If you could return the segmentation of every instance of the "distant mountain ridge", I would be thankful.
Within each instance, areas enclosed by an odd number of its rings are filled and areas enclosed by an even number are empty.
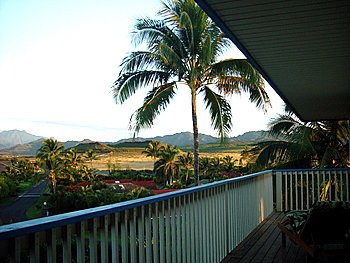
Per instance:
[[[13,130],[6,133],[7,137],[3,135],[3,138],[17,138],[17,140],[25,140],[23,139],[19,139],[19,134],[23,136],[26,140],[30,140],[30,138],[34,138],[34,140],[27,143],[21,143],[11,147],[5,148],[0,148],[2,152],[15,155],[35,155],[37,151],[42,145],[42,143],[46,138],[29,134],[24,131]],[[94,142],[88,139],[81,141],[70,141],[64,142],[64,148],[66,149],[74,147],[79,148],[80,152],[84,151],[90,147],[98,152],[101,151],[109,151],[117,146],[119,144],[124,147],[126,142],[133,142],[132,137],[127,139],[123,139],[116,142]],[[190,132],[182,132],[171,135],[159,136],[148,138],[140,138],[142,137],[135,138],[135,141],[142,142],[156,140],[165,144],[168,143],[178,146],[185,146],[193,144],[193,134]],[[276,140],[276,139],[267,135],[266,131],[250,131],[238,136],[229,138],[229,141],[238,142],[258,142],[270,140]],[[199,134],[199,138],[200,144],[216,143],[220,140],[213,136],[203,134]],[[4,140],[5,144],[10,144]],[[13,131],[14,135],[10,136]],[[114,147],[110,148],[110,146]]]
[[[193,133],[189,132],[180,132],[182,133],[178,133],[171,135],[159,136],[148,138],[143,138],[139,137],[135,138],[135,141],[146,141],[153,140],[162,142],[164,144],[168,143],[173,145],[182,146],[189,145],[193,144]],[[199,143],[202,144],[213,143],[218,142],[218,138],[208,135],[203,134],[199,134]],[[116,144],[121,143],[127,142],[131,142],[133,141],[132,137],[127,139],[123,139],[116,142]]]
[[[165,144],[168,143],[179,146],[185,146],[193,144],[193,133],[189,132],[183,132],[177,133],[172,135],[158,136],[150,138],[146,138],[138,137],[133,140],[137,141],[156,140],[161,142]],[[261,130],[259,131],[253,131],[245,132],[244,134],[233,137],[228,138],[229,141],[238,142],[258,142],[272,140],[276,140],[276,138],[267,135],[267,131]],[[199,134],[199,144],[218,143],[219,139],[211,135]],[[116,144],[125,142],[129,142],[133,141],[132,137],[127,139],[123,139],[116,142]]]
[[[24,131],[16,130],[9,130],[7,131],[1,131],[0,134],[0,149],[8,148],[21,144],[25,144],[33,141],[38,140],[45,137],[33,135]]]

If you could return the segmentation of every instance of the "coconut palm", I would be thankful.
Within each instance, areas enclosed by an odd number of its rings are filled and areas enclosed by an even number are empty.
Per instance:
[[[255,158],[255,162],[258,170],[275,167],[280,168],[317,168],[346,167],[349,160],[349,125],[347,121],[332,121],[304,122],[300,121],[290,109],[286,106],[285,114],[281,115],[271,121],[269,130],[269,134],[284,139],[277,141],[270,141],[258,143],[249,153]]]
[[[155,160],[161,151],[164,150],[164,146],[160,141],[156,141],[152,140],[145,149],[146,150],[142,151],[142,154],[144,154],[148,157],[152,157]]]
[[[235,169],[235,162],[238,160],[234,160],[232,156],[228,155],[224,157],[223,156],[222,162],[222,166],[224,171],[229,172],[233,172]]]
[[[211,169],[211,158],[207,157],[200,157],[199,160],[199,168],[202,174],[202,176],[207,176],[208,171]]]
[[[163,151],[160,152],[158,156],[159,159],[154,163],[154,171],[156,175],[158,181],[163,182],[167,184],[171,184],[174,177],[178,175],[180,172],[180,168],[178,162],[176,162],[177,158],[177,157],[180,153],[180,150],[175,147],[177,146],[173,146],[169,144],[166,144]]]
[[[73,167],[77,167],[78,165],[78,164],[82,163],[82,160],[81,155],[78,154],[76,149],[74,148],[70,148],[72,149],[69,149],[65,156],[65,160],[66,164],[73,166]]]
[[[226,96],[247,92],[250,96],[250,101],[255,103],[257,107],[265,109],[269,102],[268,96],[265,91],[262,77],[246,59],[229,59],[219,60],[219,57],[233,44],[208,17],[204,11],[192,0],[179,0],[164,3],[160,13],[160,19],[142,18],[137,20],[133,34],[133,40],[135,44],[145,44],[147,51],[138,51],[132,52],[122,61],[119,76],[112,88],[116,103],[123,103],[141,88],[148,88],[148,93],[142,106],[132,115],[129,126],[134,132],[134,137],[143,128],[149,128],[153,126],[154,119],[167,107],[171,100],[175,96],[178,89],[189,88],[191,95],[191,105],[194,145],[194,173],[198,185],[199,179],[199,145],[197,115],[197,96],[202,95],[205,105],[211,116],[212,125],[223,143],[226,137],[231,130],[231,108]]]
[[[211,166],[211,169],[214,174],[217,174],[220,170],[221,172],[222,167],[222,163],[223,159],[220,157],[214,157],[210,159],[212,160],[210,162]]]
[[[57,191],[56,190],[56,174],[58,173],[62,166],[62,161],[60,157],[61,152],[64,148],[64,144],[54,139],[50,138],[42,142],[42,147],[37,150],[37,154],[36,156],[41,162],[49,171],[49,178],[51,181],[53,192]]]
[[[91,169],[93,169],[93,163],[92,165],[93,160],[95,160],[97,156],[93,149],[89,149],[85,152],[85,156],[90,162]]]
[[[191,152],[187,152],[183,154],[178,156],[178,162],[180,166],[180,167],[184,168],[186,172],[186,176],[185,178],[186,182],[188,181],[188,177],[190,169],[193,167],[193,153]]]

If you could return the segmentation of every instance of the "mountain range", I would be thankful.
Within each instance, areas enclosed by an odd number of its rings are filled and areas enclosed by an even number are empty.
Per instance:
[[[0,132],[0,149],[8,148],[19,144],[23,144],[28,143],[44,137],[40,136],[33,135],[24,131],[14,130],[10,130],[8,131],[4,131]]]
[[[9,131],[4,131],[0,132],[0,149],[3,153],[25,155],[35,155],[37,150],[42,146],[42,142],[47,138],[30,134],[24,131],[11,130]],[[153,140],[159,141],[165,144],[168,143],[179,146],[184,146],[193,144],[193,134],[190,132],[182,132],[171,135],[159,136],[148,138],[143,138],[139,137],[134,139],[135,141],[142,142]],[[266,131],[250,131],[238,136],[229,138],[229,141],[238,142],[257,142],[269,140],[275,140],[275,139],[266,135]],[[67,149],[82,144],[88,144],[95,145],[96,143],[112,146],[113,148],[118,147],[118,144],[123,145],[133,141],[132,137],[127,139],[123,139],[116,142],[94,142],[88,139],[81,141],[70,141],[64,142],[64,148]],[[218,138],[209,135],[199,134],[199,138],[200,144],[216,143],[218,142]],[[86,148],[85,146],[80,148]]]

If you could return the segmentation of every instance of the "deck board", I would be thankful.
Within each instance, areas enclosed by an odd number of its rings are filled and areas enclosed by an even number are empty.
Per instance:
[[[232,251],[220,262],[223,263],[279,263],[284,262],[289,263],[301,263],[306,262],[307,257],[307,253],[297,245],[293,243],[287,238],[286,247],[282,247],[281,232],[276,223],[279,222],[284,218],[284,214],[280,212],[273,213],[265,220],[260,224]],[[316,263],[333,262],[341,263],[346,262],[350,262],[350,258],[316,258],[310,261]]]

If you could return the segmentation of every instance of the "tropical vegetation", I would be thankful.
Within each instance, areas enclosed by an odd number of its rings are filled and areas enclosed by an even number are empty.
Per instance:
[[[280,114],[269,123],[269,134],[283,139],[282,140],[261,142],[255,145],[252,149],[247,152],[253,165],[252,166],[254,170],[262,170],[272,168],[332,168],[338,168],[349,167],[349,122],[344,120],[305,122],[300,121],[296,115],[286,106],[284,114]]]
[[[75,148],[70,148],[66,153],[62,153],[64,148],[62,143],[51,138],[44,141],[41,148],[37,152],[36,156],[40,164],[49,172],[44,172],[44,178],[47,173],[47,178],[51,184],[52,192],[55,193],[57,184],[63,185],[67,185],[83,181],[91,182],[100,180],[100,175],[93,173],[92,160],[96,159],[96,155],[92,149],[89,149],[86,151],[84,156],[79,154]],[[90,167],[84,163],[83,156],[90,162]]]
[[[130,129],[134,131],[134,137],[141,129],[152,127],[155,119],[168,105],[179,89],[189,88],[191,96],[191,101],[194,144],[193,148],[194,158],[194,175],[199,185],[199,147],[197,113],[197,96],[202,95],[206,107],[210,114],[212,124],[223,144],[231,129],[231,107],[227,98],[232,95],[247,92],[250,97],[250,101],[254,103],[260,108],[265,109],[269,104],[269,98],[264,89],[264,83],[261,76],[246,59],[221,59],[222,55],[232,46],[231,42],[209,18],[205,12],[193,0],[165,1],[159,13],[160,17],[155,19],[147,17],[138,19],[134,27],[133,42],[136,45],[142,44],[146,47],[146,51],[135,51],[128,54],[121,63],[121,68],[119,75],[112,88],[116,103],[123,103],[141,88],[149,88],[143,104],[132,116],[130,122]]]
[[[63,213],[95,207],[124,201],[131,200],[152,195],[154,194],[150,190],[143,187],[136,188],[128,192],[117,189],[112,186],[102,182],[95,182],[92,184],[84,187],[74,186],[64,186],[58,191],[50,196],[48,203],[49,203],[49,211],[51,215]]]

